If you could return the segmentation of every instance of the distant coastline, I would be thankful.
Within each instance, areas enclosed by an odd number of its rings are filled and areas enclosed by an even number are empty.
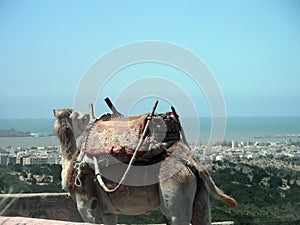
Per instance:
[[[295,138],[300,138],[300,134],[283,134],[281,135],[266,135],[256,136],[253,138],[258,139],[280,139]]]
[[[230,117],[226,118],[226,130],[221,130],[219,129],[214,131],[221,137],[224,135],[222,140],[218,140],[211,140],[211,144],[219,143],[223,140],[248,143],[249,142],[267,143],[268,142],[300,142],[300,116],[296,117]],[[58,145],[58,138],[53,136],[53,126],[55,121],[54,118],[50,119],[0,119],[0,130],[5,130],[5,135],[0,135],[0,146],[14,146],[16,147]],[[182,125],[189,143],[192,145],[207,144],[212,137],[212,123],[211,118],[202,117],[196,118],[181,117],[181,125]],[[11,130],[15,130],[14,135],[10,134]],[[215,124],[214,128],[218,128]],[[23,131],[20,133],[16,132],[18,131]]]
[[[33,137],[33,135],[29,132],[31,131],[21,131],[19,130],[11,129],[9,130],[0,130],[0,137]]]

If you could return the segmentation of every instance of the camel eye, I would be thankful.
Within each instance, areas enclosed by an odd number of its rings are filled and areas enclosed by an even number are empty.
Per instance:
[[[69,117],[72,113],[72,111],[70,110],[67,111],[67,116]]]

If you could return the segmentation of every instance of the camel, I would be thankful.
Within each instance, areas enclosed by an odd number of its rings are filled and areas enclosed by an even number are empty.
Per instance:
[[[54,126],[54,130],[58,137],[60,144],[60,152],[62,156],[62,185],[76,202],[78,210],[84,222],[97,223],[102,216],[103,223],[109,225],[117,225],[117,214],[136,215],[147,214],[154,210],[159,209],[165,218],[167,225],[206,225],[211,224],[211,219],[209,203],[209,195],[218,200],[223,202],[231,207],[236,207],[237,204],[235,200],[221,191],[214,183],[208,172],[202,167],[192,155],[190,148],[180,140],[167,149],[172,154],[168,157],[156,172],[161,181],[153,184],[142,186],[133,186],[122,184],[115,192],[107,192],[95,181],[96,176],[92,167],[88,165],[81,170],[80,175],[81,185],[75,185],[76,175],[78,178],[78,172],[74,166],[73,162],[77,160],[80,150],[76,143],[76,138],[73,130],[73,126],[81,125],[86,127],[86,122],[79,121],[74,120],[74,114],[79,115],[77,111],[70,109],[62,109],[60,110],[53,110],[56,120]],[[137,178],[135,173],[133,176],[137,179],[146,180],[150,173],[142,172]],[[106,185],[112,187],[116,184],[105,178]],[[110,171],[118,169],[117,164],[106,169]],[[175,175],[169,176],[173,170]],[[96,208],[101,213],[95,213]]]

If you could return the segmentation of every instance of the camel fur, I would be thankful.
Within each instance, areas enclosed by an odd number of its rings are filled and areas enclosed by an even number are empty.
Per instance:
[[[161,165],[156,172],[161,182],[143,186],[132,186],[123,184],[115,192],[109,193],[105,192],[101,186],[95,182],[95,176],[93,168],[88,165],[82,168],[80,175],[81,186],[75,185],[75,177],[79,175],[74,167],[73,163],[77,158],[80,149],[76,144],[76,137],[73,130],[74,124],[81,124],[82,128],[88,123],[74,120],[73,114],[79,112],[69,109],[62,110],[54,110],[54,114],[56,119],[54,128],[60,142],[60,152],[62,156],[62,184],[76,202],[78,210],[85,222],[95,223],[99,222],[99,217],[102,217],[104,224],[113,225],[117,224],[117,214],[123,214],[132,215],[147,214],[154,210],[159,209],[164,216],[168,225],[187,225],[191,223],[194,225],[207,225],[211,223],[211,218],[209,204],[209,194],[232,207],[236,207],[236,201],[222,192],[214,183],[209,174],[197,161],[193,156],[188,146],[181,142],[177,142],[168,149]],[[151,174],[145,172],[141,172],[138,177],[134,174],[130,174],[136,179],[147,180]],[[118,163],[105,169],[108,171],[118,171]],[[115,183],[105,179],[106,184],[113,187]],[[94,214],[97,207],[100,214]]]

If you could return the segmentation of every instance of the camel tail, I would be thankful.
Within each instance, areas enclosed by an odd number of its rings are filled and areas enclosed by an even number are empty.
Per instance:
[[[210,175],[207,170],[202,167],[196,160],[197,159],[192,159],[193,163],[189,164],[192,165],[190,168],[202,182],[200,183],[203,183],[208,192],[214,199],[219,200],[233,208],[235,208],[237,207],[237,203],[235,199],[227,195],[220,189],[216,186]]]
[[[237,208],[237,204],[236,200],[229,196],[225,194],[222,190],[217,187],[209,174],[204,168],[203,170],[199,171],[198,170],[200,178],[202,179],[205,186],[207,190],[212,196],[214,199],[219,200],[233,208]]]

